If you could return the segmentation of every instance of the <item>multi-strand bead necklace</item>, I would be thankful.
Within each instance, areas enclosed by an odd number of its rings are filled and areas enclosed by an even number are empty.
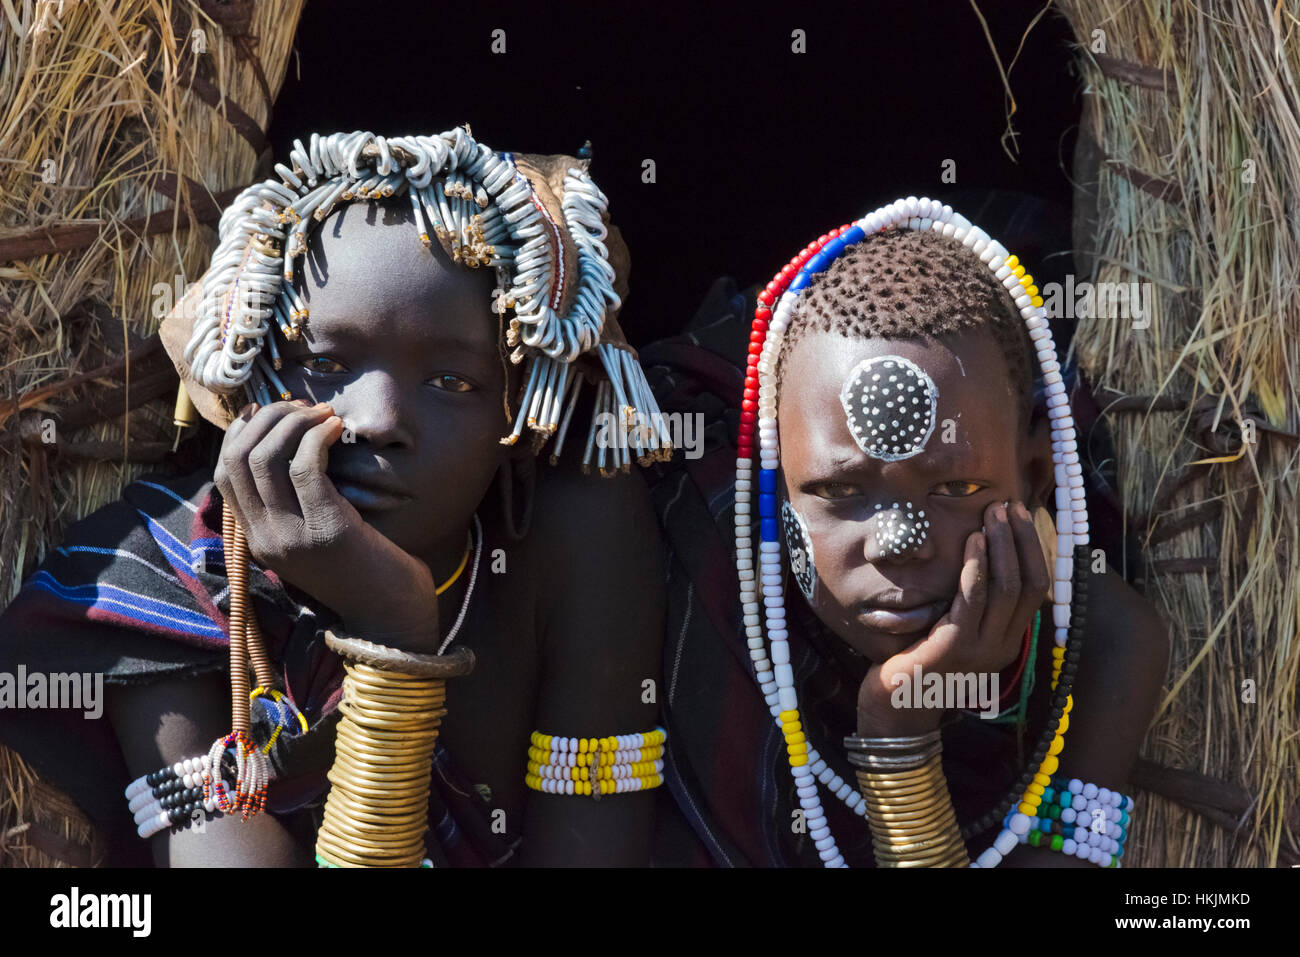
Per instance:
[[[140,838],[147,839],[161,830],[190,824],[198,812],[205,814],[218,813],[220,799],[224,786],[215,793],[211,793],[212,765],[210,756],[206,754],[199,757],[186,759],[171,766],[142,776],[131,783],[125,792]],[[205,797],[205,791],[213,795]]]
[[[839,777],[811,746],[802,731],[788,641],[778,499],[779,442],[777,428],[776,365],[798,295],[846,249],[885,229],[934,230],[971,250],[1004,286],[1019,310],[1035,347],[1046,388],[1056,484],[1057,543],[1052,586],[1054,639],[1061,667],[1053,692],[1048,723],[1026,769],[1006,799],[964,833],[978,834],[1000,819],[1009,805],[1036,808],[1057,767],[1072,700],[1069,695],[1083,634],[1089,524],[1074,425],[1041,295],[1019,260],[977,226],[938,201],[907,196],[820,237],[791,260],[760,293],[751,332],[737,446],[736,501],[736,556],[745,631],[757,678],[771,713],[785,735],[788,758],[811,837],[826,867],[847,866],[827,825],[818,790],[818,782],[858,814],[866,814],[861,795]],[[994,867],[1020,838],[1006,826],[991,845],[973,866]],[[753,542],[754,455],[758,452],[757,498],[759,536],[757,562]]]

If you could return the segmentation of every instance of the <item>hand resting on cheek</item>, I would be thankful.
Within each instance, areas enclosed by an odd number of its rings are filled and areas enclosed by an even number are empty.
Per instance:
[[[375,530],[338,491],[326,473],[330,447],[341,438],[344,426],[327,403],[315,405],[300,400],[247,408],[227,430],[213,480],[225,500],[234,509],[256,560],[340,615],[348,631],[416,652],[435,652],[438,635],[435,584],[428,566]],[[383,602],[372,600],[382,593]]]
[[[914,666],[920,665],[923,673],[973,673],[1001,671],[1017,659],[1022,638],[1051,581],[1031,515],[1022,502],[1011,505],[992,503],[985,511],[985,527],[966,538],[959,590],[950,608],[925,636],[899,653],[871,667],[858,692],[858,734],[867,738],[921,734],[938,726],[945,712],[937,709],[900,709],[892,707],[891,696],[901,680],[911,680]]]

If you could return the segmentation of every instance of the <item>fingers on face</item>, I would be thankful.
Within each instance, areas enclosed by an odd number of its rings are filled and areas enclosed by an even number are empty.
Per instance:
[[[272,447],[262,448],[264,441],[271,437],[281,424],[292,417],[302,418],[306,410],[300,402],[278,402],[265,407],[251,406],[231,424],[223,441],[217,478],[224,479],[224,486],[219,486],[228,499],[233,497],[244,520],[240,523],[250,528],[249,520],[256,522],[272,503],[264,501],[264,494],[269,495],[274,503],[281,494],[275,487],[270,475],[273,470]],[[275,441],[286,442],[293,429],[289,428],[277,435]],[[314,418],[318,421],[322,416],[319,412]]]
[[[988,603],[981,633],[985,637],[1000,641],[1007,633],[1021,598],[1021,571],[1016,542],[1007,507],[1000,501],[989,506],[985,514],[985,526],[988,543],[989,576],[988,591]]]
[[[248,465],[264,505],[269,512],[298,514],[299,503],[290,474],[290,464],[298,452],[300,443],[307,432],[328,418],[332,412],[329,408],[307,407],[292,410],[280,418],[249,453]]]
[[[326,474],[329,449],[343,433],[343,422],[338,416],[330,416],[306,429],[302,436],[288,469],[288,475],[303,515],[311,524],[311,517],[322,507],[335,506],[344,500]]]
[[[978,635],[983,639],[1003,644],[1012,651],[1019,648],[1021,637],[1043,599],[1051,580],[1032,518],[1022,503],[994,503],[986,509],[984,530],[972,533],[966,540],[958,593],[948,614],[939,624],[953,627],[935,629],[936,638],[941,631],[964,635]]]
[[[233,451],[239,434],[243,431],[258,411],[260,407],[258,403],[251,403],[244,407],[232,422],[228,425],[214,472],[214,483],[225,499],[239,515],[238,504],[230,473],[226,466],[227,459],[234,461]]]
[[[965,544],[963,564],[960,576],[958,592],[948,617],[953,624],[964,633],[972,633],[978,628],[984,613],[988,589],[987,548],[985,533],[977,531],[968,536]]]
[[[1045,598],[1051,583],[1050,573],[1045,560],[1040,540],[1031,515],[1023,503],[1015,503],[1010,511],[1011,525],[1020,566],[1021,596],[1016,610],[1014,624],[1025,627]]]

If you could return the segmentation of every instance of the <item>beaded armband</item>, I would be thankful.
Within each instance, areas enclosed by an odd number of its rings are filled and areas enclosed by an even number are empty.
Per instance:
[[[140,837],[146,840],[163,829],[188,827],[193,823],[242,810],[244,820],[264,809],[271,776],[268,763],[251,759],[262,754],[253,739],[243,732],[237,731],[218,739],[208,753],[184,760],[142,776],[131,783],[125,792]]]
[[[663,758],[666,733],[662,727],[649,732],[598,738],[569,738],[544,734],[536,731],[532,732],[525,782],[529,788],[551,794],[591,796],[598,798],[603,795],[654,789],[662,784]]]
[[[144,840],[165,829],[180,829],[240,810],[245,819],[265,809],[267,789],[274,775],[266,759],[282,736],[293,737],[308,731],[307,721],[289,697],[277,690],[258,687],[249,695],[255,733],[236,731],[216,740],[208,753],[186,759],[137,778],[124,791],[140,837]],[[265,744],[258,740],[265,733]]]
[[[142,776],[131,783],[125,792],[140,838],[147,839],[162,830],[177,827],[186,827],[200,820],[205,821],[220,813],[220,800],[229,785],[224,780],[214,781],[211,758],[206,754],[185,760]]]

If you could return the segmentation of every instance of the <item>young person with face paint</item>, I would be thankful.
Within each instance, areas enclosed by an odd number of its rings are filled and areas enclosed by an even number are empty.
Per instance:
[[[163,336],[200,411],[226,429],[214,472],[138,483],[117,503],[74,528],[64,549],[36,575],[5,617],[0,647],[16,660],[83,653],[110,676],[110,725],[57,744],[51,725],[5,735],[30,762],[68,792],[106,832],[117,862],[140,861],[136,842],[160,865],[304,865],[339,864],[385,840],[367,826],[386,815],[382,784],[371,808],[345,808],[330,850],[316,840],[329,782],[370,794],[369,784],[399,777],[342,761],[341,664],[329,634],[362,643],[394,666],[381,708],[401,710],[409,666],[472,650],[474,667],[446,681],[443,718],[432,763],[426,851],[436,864],[639,864],[647,861],[654,795],[621,792],[599,799],[543,790],[552,769],[528,748],[536,734],[596,738],[652,732],[662,614],[655,523],[640,479],[596,462],[614,477],[583,476],[566,454],[555,467],[535,466],[534,457],[560,417],[578,433],[583,381],[595,384],[598,411],[617,387],[636,395],[636,373],[614,318],[626,275],[626,251],[579,159],[494,154],[456,130],[436,137],[389,139],[354,133],[297,145],[291,169],[223,217],[222,240],[203,288],[170,317]],[[131,802],[148,845],[136,838],[122,793],[129,780],[205,754],[232,726],[231,678],[222,668],[234,626],[231,519],[251,553],[248,594],[281,697],[253,713],[281,720],[273,739],[260,727],[274,773],[267,814],[194,814],[194,823],[146,832],[151,786],[164,816],[172,806],[153,775]],[[255,257],[292,280],[278,290],[296,311],[276,329],[263,300],[228,322],[236,285],[266,282],[245,266]],[[293,216],[265,214],[343,183],[294,254]],[[546,309],[531,310],[524,255],[544,265],[545,280],[531,284]],[[245,389],[222,388],[239,368],[250,370]],[[654,754],[640,774],[646,788],[657,784]],[[232,243],[239,273],[220,272]],[[250,243],[239,225],[256,219],[258,232]],[[226,341],[243,322],[243,342]]]
[[[666,651],[681,667],[669,675],[678,800],[715,861],[870,866],[1110,866],[1119,862],[1132,804],[1120,793],[1155,708],[1168,651],[1167,631],[1147,603],[1110,570],[1091,575],[1082,483],[1070,484],[1082,472],[1062,381],[1031,278],[1000,245],[940,204],[908,199],[826,236],[800,254],[759,297],[740,421],[734,521],[742,626],[758,703],[734,685],[729,661],[684,641]],[[938,676],[926,689],[999,687],[997,708],[1017,711],[1015,724],[994,725],[986,704],[921,693],[921,676]],[[699,684],[724,701],[713,732]],[[689,553],[665,520],[675,551]],[[1035,371],[1047,395],[1035,400]]]

